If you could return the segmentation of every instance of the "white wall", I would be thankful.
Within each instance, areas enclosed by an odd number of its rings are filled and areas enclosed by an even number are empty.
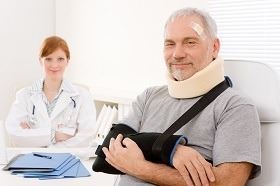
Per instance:
[[[36,79],[40,77],[41,71],[38,61],[38,56],[39,48],[43,38],[44,38],[55,33],[55,5],[54,0],[0,0],[0,22],[1,26],[0,33],[0,76],[1,74],[0,83],[1,90],[0,97],[0,119],[5,119],[11,104],[14,99],[15,90],[20,87],[30,84]]]
[[[44,38],[55,33],[65,38],[69,43],[72,53],[71,64],[67,75],[69,79],[81,83],[94,87],[103,87],[112,89],[138,92],[151,85],[165,84],[165,80],[164,76],[165,68],[162,56],[162,40],[164,23],[169,14],[176,9],[188,6],[192,6],[207,9],[207,0],[97,0],[0,0],[0,22],[1,26],[0,33],[0,72],[1,76],[0,81],[1,90],[0,97],[0,119],[5,119],[11,104],[15,97],[15,91],[20,87],[28,85],[41,76],[41,70],[38,60],[38,54],[41,43]]]
[[[133,91],[138,92],[151,85],[159,85],[165,83],[165,67],[162,56],[163,28],[166,19],[173,10],[189,6],[197,7],[203,9],[207,9],[207,0],[109,0],[56,0],[56,33],[66,39],[70,45],[72,53],[72,63],[68,72],[68,77],[77,82],[83,83],[92,87],[103,87],[111,89],[116,89],[124,91]]]

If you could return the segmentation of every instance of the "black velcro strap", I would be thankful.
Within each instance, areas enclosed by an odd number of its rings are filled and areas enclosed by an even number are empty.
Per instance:
[[[202,97],[188,110],[178,119],[161,135],[156,140],[153,145],[152,150],[153,157],[161,157],[163,158],[161,159],[165,159],[169,157],[162,157],[165,155],[161,153],[162,151],[163,146],[166,140],[187,123],[205,108],[214,100],[225,90],[230,86],[228,82],[228,80],[224,80],[224,81],[220,83],[213,88]]]

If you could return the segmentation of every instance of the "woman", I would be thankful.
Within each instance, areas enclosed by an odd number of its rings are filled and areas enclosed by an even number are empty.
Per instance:
[[[77,147],[88,146],[95,132],[95,127],[96,111],[94,106],[93,99],[88,91],[82,87],[76,86],[64,79],[64,72],[69,63],[70,55],[69,49],[66,42],[62,38],[55,36],[44,39],[40,53],[40,63],[43,69],[44,74],[43,78],[34,83],[32,86],[21,89],[17,92],[16,97],[6,121],[6,127],[13,146],[38,147],[58,146],[65,147]]]

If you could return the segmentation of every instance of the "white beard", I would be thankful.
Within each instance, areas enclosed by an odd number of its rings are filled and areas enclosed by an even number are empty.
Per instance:
[[[172,73],[171,73],[174,78],[179,81],[181,81],[185,79],[184,74],[182,71],[183,70],[172,70]]]

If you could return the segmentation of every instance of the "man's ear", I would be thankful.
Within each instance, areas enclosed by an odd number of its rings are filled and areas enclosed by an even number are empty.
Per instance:
[[[218,55],[220,48],[220,40],[217,38],[215,38],[213,42],[213,51],[212,52],[213,58],[217,58],[218,56]]]

